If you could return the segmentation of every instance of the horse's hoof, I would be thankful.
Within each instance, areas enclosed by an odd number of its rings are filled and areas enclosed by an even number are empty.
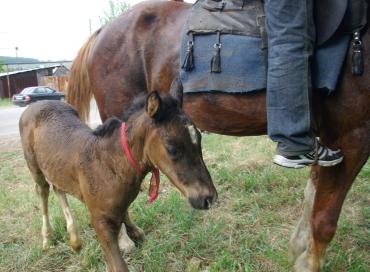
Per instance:
[[[291,265],[295,265],[294,264],[299,256],[307,249],[307,247],[303,242],[303,240],[291,240],[288,244],[288,253],[287,251],[288,260]]]
[[[118,242],[120,250],[125,253],[131,253],[135,251],[136,247],[135,248],[135,243],[130,239],[125,230],[123,231],[121,231],[119,235]]]
[[[321,270],[321,262],[316,262],[313,258],[309,256],[309,255],[306,250],[304,253],[299,256],[294,265],[293,270],[295,272],[320,272]]]
[[[133,253],[136,249],[135,243],[134,242],[130,240],[126,240],[124,241],[120,240],[119,243],[119,247],[122,252],[126,254]]]

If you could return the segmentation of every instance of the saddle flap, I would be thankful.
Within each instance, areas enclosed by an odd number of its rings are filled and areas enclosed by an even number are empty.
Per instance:
[[[315,12],[316,34],[316,41],[317,45],[321,45],[325,43],[335,33],[343,19],[345,13],[348,5],[348,0],[315,0]]]
[[[241,0],[223,1],[208,0],[197,2],[193,7],[187,22],[187,31],[202,34],[214,33],[217,31],[230,34],[254,36],[261,36],[259,25],[261,21],[259,18],[264,16],[262,2],[259,0],[252,0],[248,1],[248,5],[244,5],[245,1]]]

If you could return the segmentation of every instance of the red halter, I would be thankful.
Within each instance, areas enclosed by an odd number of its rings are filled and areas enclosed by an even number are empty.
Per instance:
[[[127,143],[125,129],[126,131],[126,126],[125,122],[123,122],[121,128],[121,142],[123,149],[123,150],[127,157],[131,165],[138,173],[142,172],[142,167],[133,157],[130,149]],[[150,186],[148,194],[150,198],[148,202],[150,204],[158,197],[160,181],[159,169],[155,167],[152,170],[152,174],[150,182]]]

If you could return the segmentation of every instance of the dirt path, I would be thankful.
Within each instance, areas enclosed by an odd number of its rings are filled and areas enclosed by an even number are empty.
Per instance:
[[[4,136],[4,137],[0,137],[0,152],[5,152],[17,150],[21,150],[20,136]]]

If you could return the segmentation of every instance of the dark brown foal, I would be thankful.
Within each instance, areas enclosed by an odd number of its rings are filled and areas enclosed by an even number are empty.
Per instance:
[[[74,108],[63,102],[51,101],[39,102],[29,106],[22,115],[19,126],[24,155],[42,200],[43,224],[42,230],[43,248],[47,247],[52,230],[49,222],[47,206],[50,184],[54,187],[62,206],[72,247],[77,251],[81,246],[81,242],[73,222],[73,218],[69,209],[65,193],[75,196],[86,204],[90,212],[93,226],[102,247],[108,271],[129,271],[120,253],[118,242],[118,235],[123,220],[130,231],[137,231],[134,224],[130,221],[127,209],[139,192],[141,182],[147,173],[156,166],[160,169],[179,190],[187,197],[194,208],[207,209],[215,201],[217,194],[208,171],[203,161],[201,150],[201,135],[188,117],[181,109],[181,93],[175,98],[169,95],[161,97],[156,91],[135,103],[125,119],[126,129],[122,131],[122,122],[114,117],[109,119],[94,131],[81,122]],[[142,171],[138,173],[131,165],[122,148],[121,133],[125,133],[128,145],[134,158],[140,165]]]

